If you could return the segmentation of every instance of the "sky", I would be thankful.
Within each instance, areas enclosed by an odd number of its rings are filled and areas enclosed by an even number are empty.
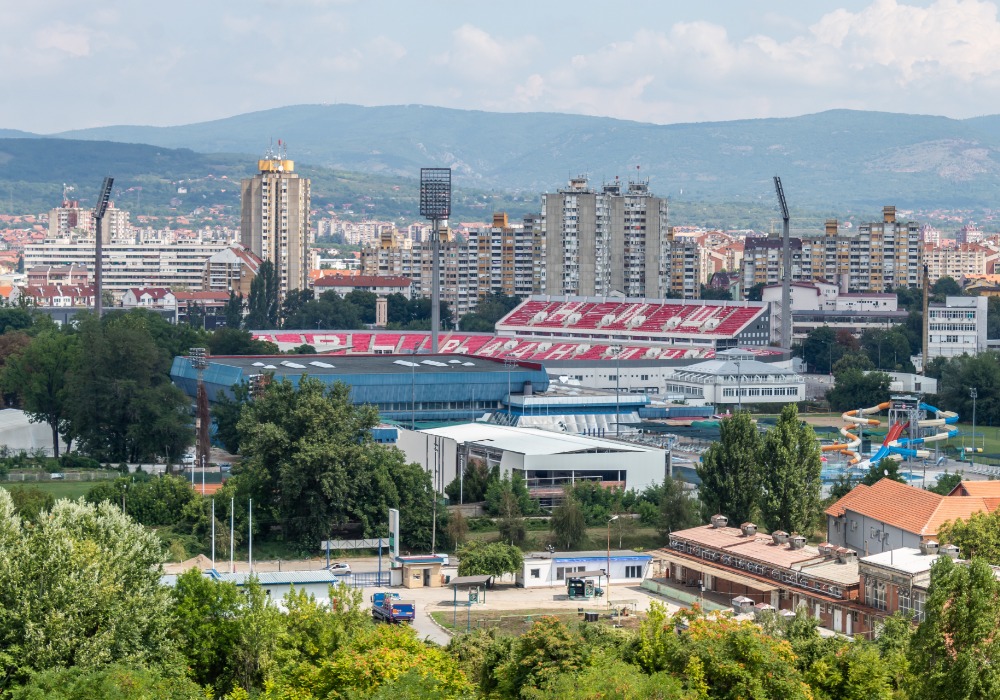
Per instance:
[[[171,0],[162,3],[139,0],[6,0],[0,3],[0,95],[0,127],[45,133],[96,126],[127,124],[162,126],[193,123],[292,104],[426,105],[503,112],[557,112],[603,116],[662,124],[802,115],[837,108],[928,114],[962,118],[1000,112],[1000,24],[997,3],[974,0],[844,0],[820,3],[810,0],[629,0],[622,2],[543,0]]]

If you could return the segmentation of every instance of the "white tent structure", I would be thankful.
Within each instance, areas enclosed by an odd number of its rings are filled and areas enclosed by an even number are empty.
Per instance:
[[[53,453],[53,446],[52,433],[48,424],[41,422],[33,423],[23,411],[15,409],[2,409],[0,413],[0,445],[4,445],[11,453],[30,452],[41,449],[50,457]],[[65,450],[65,443],[61,443],[61,448]]]

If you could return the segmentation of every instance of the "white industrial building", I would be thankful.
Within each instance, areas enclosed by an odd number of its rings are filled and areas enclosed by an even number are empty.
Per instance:
[[[607,584],[607,572],[610,559],[610,584],[638,584],[645,578],[652,560],[651,555],[637,552],[633,550],[613,550],[607,551],[554,552],[529,553],[525,555],[522,571],[515,575],[516,585],[523,587],[546,587],[565,586],[568,578],[583,576],[598,578],[599,571],[603,578],[601,585]]]
[[[645,446],[533,428],[513,427],[488,423],[469,423],[421,431],[400,430],[396,445],[405,453],[408,460],[419,463],[430,472],[438,474],[435,481],[440,491],[457,476],[469,459],[482,460],[489,469],[498,464],[502,476],[517,472],[523,477],[534,497],[550,497],[561,493],[562,486],[581,480],[595,480],[609,486],[640,490],[663,481],[666,473],[666,456],[663,450]]]
[[[666,380],[666,393],[672,395],[683,395],[689,405],[717,405],[738,406],[744,404],[797,402],[805,399],[805,379],[794,371],[774,364],[760,362],[753,353],[735,349],[718,352],[715,359],[701,362],[681,368],[674,368]]]
[[[930,360],[939,357],[956,357],[964,354],[975,355],[987,349],[987,309],[988,299],[982,296],[972,297],[947,296],[944,304],[930,304],[928,311],[928,353]]]

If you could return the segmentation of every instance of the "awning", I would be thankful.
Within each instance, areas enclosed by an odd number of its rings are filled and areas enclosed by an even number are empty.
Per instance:
[[[740,574],[727,568],[714,566],[710,563],[693,559],[666,551],[659,550],[651,553],[653,557],[660,560],[678,564],[692,570],[705,574],[762,592],[780,591],[780,587],[764,580]]]
[[[452,578],[447,585],[452,587],[465,586],[475,586],[488,584],[487,583],[494,577],[490,575],[477,575],[473,576],[465,576]]]

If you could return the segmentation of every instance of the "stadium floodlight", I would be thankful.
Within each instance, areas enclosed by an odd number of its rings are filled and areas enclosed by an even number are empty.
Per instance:
[[[98,318],[102,317],[103,307],[103,281],[102,277],[103,249],[103,219],[108,206],[114,179],[107,175],[103,181],[100,193],[93,214],[95,222],[95,270],[94,274],[95,290],[95,313]]]
[[[432,222],[432,267],[431,352],[435,354],[439,352],[438,336],[440,323],[440,232],[439,225],[441,220],[447,220],[450,215],[451,193],[451,168],[421,168],[420,183],[420,214]]]

